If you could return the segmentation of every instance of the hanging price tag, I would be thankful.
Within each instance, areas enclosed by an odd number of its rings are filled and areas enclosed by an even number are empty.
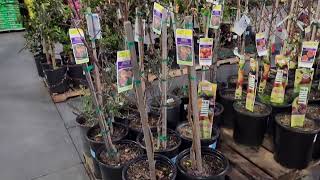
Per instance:
[[[132,68],[133,70],[130,53],[129,49],[124,51],[118,51],[117,54],[117,85],[118,93],[119,93],[133,89],[133,73]]]
[[[245,31],[249,25],[250,23],[250,19],[245,15],[243,15],[238,22],[236,22],[234,26],[233,31],[234,32],[239,36],[241,36]]]
[[[177,64],[182,65],[193,66],[193,55],[193,34],[192,30],[188,29],[177,29],[176,32],[176,42],[177,60]]]
[[[74,28],[73,29],[69,29],[69,34],[72,46],[74,57],[77,65],[78,64],[82,64],[87,63],[89,62],[89,58],[87,49],[84,43],[84,33],[82,29],[78,29]]]
[[[199,62],[200,66],[208,66],[212,65],[213,49],[213,38],[200,38],[199,49]]]

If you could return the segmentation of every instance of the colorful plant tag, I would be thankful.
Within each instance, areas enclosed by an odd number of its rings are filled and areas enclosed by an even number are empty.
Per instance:
[[[162,18],[164,7],[159,4],[155,2],[154,4],[153,15],[153,21],[152,26],[153,24],[153,30],[155,33],[160,35],[161,34],[162,22]]]
[[[118,93],[124,92],[129,90],[133,89],[133,73],[132,68],[133,70],[130,53],[129,49],[124,51],[118,51],[117,54],[117,85]]]
[[[215,104],[216,98],[217,84],[211,83],[207,81],[201,81],[200,83],[199,81],[198,93],[199,97],[202,97],[198,99],[198,106],[200,110],[200,124],[201,136],[206,139],[211,138],[213,122]]]
[[[89,32],[90,39],[94,40],[97,39],[101,39],[101,28],[99,16],[98,14],[86,14],[86,19],[88,30],[88,34]]]
[[[268,55],[268,49],[267,51],[266,41],[265,34],[263,33],[257,33],[256,36],[256,45],[258,56],[264,56]]]
[[[275,59],[276,60],[277,70],[276,76],[273,87],[270,101],[273,103],[281,104],[284,103],[285,89],[287,84],[288,78],[288,69],[289,59],[286,57],[282,55],[277,55]]]
[[[214,5],[212,11],[211,16],[210,23],[209,27],[214,29],[218,29],[220,27],[221,19],[222,9],[222,5]]]
[[[208,66],[212,65],[213,49],[213,38],[200,38],[199,49],[199,62],[200,66]]]
[[[312,68],[313,64],[315,60],[315,58],[317,51],[319,43],[320,42],[310,41],[306,41],[308,42],[303,42],[302,47],[301,57],[299,59],[298,63],[298,67]]]
[[[87,63],[89,62],[89,58],[87,49],[84,43],[84,33],[82,29],[81,29],[71,28],[73,29],[69,29],[69,34],[72,46],[74,57],[77,65],[78,64],[82,64]]]
[[[305,119],[305,115],[307,110],[307,100],[309,91],[309,87],[305,86],[301,86],[300,89],[299,96],[293,101],[292,106],[291,125],[291,127],[303,127]]]
[[[296,69],[295,77],[294,88],[294,93],[299,93],[301,85],[302,86],[307,86],[311,91],[312,79],[313,81],[314,70],[313,68],[309,69],[305,68],[298,68],[300,69]]]
[[[243,15],[240,19],[239,21],[235,22],[234,29],[233,27],[233,32],[234,32],[239,36],[241,36],[246,30],[250,23],[250,19],[245,15]]]
[[[246,109],[252,112],[254,111],[254,107],[256,94],[256,75],[258,67],[256,66],[258,65],[256,60],[252,58],[250,60],[250,70],[248,78],[248,86],[246,100]]]
[[[177,29],[176,32],[176,42],[177,60],[177,64],[182,65],[193,66],[193,33],[191,29]]]
[[[259,84],[258,92],[262,94],[264,93],[267,83],[268,77],[269,79],[270,69],[270,62],[268,54],[267,56],[264,56],[263,61],[263,72],[261,80]]]
[[[245,61],[244,56],[239,57],[241,58],[237,57],[239,58],[239,63],[238,76],[236,88],[235,95],[235,99],[240,100],[242,97],[242,93],[244,78],[244,73],[245,73],[244,69],[245,65]]]

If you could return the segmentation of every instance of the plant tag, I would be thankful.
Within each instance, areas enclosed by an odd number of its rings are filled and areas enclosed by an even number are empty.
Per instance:
[[[276,77],[274,82],[270,101],[273,103],[281,104],[284,102],[285,90],[287,84],[288,78],[288,69],[289,59],[286,57],[282,55],[277,55],[275,58],[276,66],[278,67]]]
[[[146,20],[143,19],[142,22],[142,29],[143,27],[142,32],[144,34],[139,34],[138,19],[136,16],[135,25],[135,31],[134,31],[135,33],[134,38],[135,42],[144,41],[144,40],[146,36]]]
[[[200,110],[200,114],[199,118],[200,122],[200,130],[201,138],[205,138],[206,139],[211,137],[212,129],[212,117],[209,117],[209,104],[210,104],[209,100],[204,100],[203,98],[199,98],[198,101],[198,106]]]
[[[167,98],[167,103],[174,103],[174,99],[172,98],[168,99]]]
[[[200,114],[201,117],[208,117],[209,113],[209,109],[210,101],[208,100],[202,100],[202,102]]]
[[[85,45],[84,44],[84,40],[85,38],[83,30],[81,29],[71,28],[73,29],[69,29],[69,34],[72,46],[74,58],[75,58],[76,64],[82,64],[87,63],[89,62],[89,58],[87,49]]]
[[[176,48],[177,60],[177,64],[181,65],[192,66],[194,65],[193,48],[193,33],[191,29],[177,29],[176,32]]]
[[[256,47],[258,55],[259,56],[264,56],[268,55],[268,51],[266,45],[266,41],[265,34],[263,33],[257,33],[256,36]]]
[[[88,31],[90,38],[90,39],[94,40],[97,39],[101,39],[101,28],[99,16],[98,14],[86,14],[86,18]]]
[[[157,34],[161,35],[162,22],[162,18],[164,7],[159,4],[155,2],[154,4],[153,15],[153,24],[152,22],[153,31]]]
[[[212,65],[213,49],[213,38],[200,38],[199,49],[199,62],[200,66],[208,66]]]
[[[117,54],[117,85],[118,93],[124,92],[129,90],[133,89],[133,69],[131,60],[130,51],[128,50],[124,50],[126,51],[118,51]]]
[[[312,80],[313,80],[314,70],[313,68],[309,69],[305,68],[298,68],[300,69],[296,69],[294,85],[294,93],[299,93],[301,85],[305,86],[306,84],[309,88],[309,90],[311,90]]]
[[[219,5],[214,5],[211,13],[210,23],[209,27],[215,29],[219,29],[221,21],[222,7],[222,5],[217,4]]]
[[[316,56],[319,43],[320,42],[312,41],[305,41],[307,42],[303,42],[302,46],[302,50],[298,63],[298,67],[312,68],[313,65],[315,60],[315,56]]]
[[[251,58],[250,61],[250,70],[248,78],[248,86],[246,100],[246,109],[252,112],[254,111],[255,98],[256,94],[256,81],[257,65],[257,61],[255,59]]]
[[[243,15],[237,23],[236,21],[233,29],[233,31],[239,36],[241,36],[246,30],[250,23],[250,19],[245,15]]]
[[[261,80],[259,84],[259,88],[258,89],[259,93],[262,93],[263,94],[265,90],[270,73],[270,62],[268,54],[267,56],[264,56],[263,61],[263,72]]]
[[[291,124],[291,127],[303,127],[305,119],[305,115],[307,110],[307,100],[308,96],[309,88],[305,86],[301,86],[300,89],[299,96],[293,101],[292,106]]]
[[[244,69],[245,65],[245,61],[244,56],[240,56],[239,61],[238,77],[237,82],[235,94],[235,99],[240,100],[242,98],[242,94],[244,78],[244,73],[245,73]]]

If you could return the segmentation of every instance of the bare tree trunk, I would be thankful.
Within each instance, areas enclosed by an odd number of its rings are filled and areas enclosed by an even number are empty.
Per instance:
[[[245,49],[246,35],[246,29],[243,35],[242,43],[241,48],[241,54],[244,55],[245,53]],[[246,0],[245,3],[245,12],[248,12],[248,4],[249,0]]]
[[[161,136],[163,137],[161,143],[162,147],[165,149],[167,145],[167,119],[167,83],[168,66],[167,68],[168,61],[168,57],[167,42],[168,44],[167,26],[165,22],[162,26],[161,42],[162,48],[162,54],[161,73],[161,113],[162,131]],[[166,20],[167,18],[167,11],[165,8],[162,13],[162,18]]]
[[[141,79],[141,75],[139,65],[137,61],[136,50],[134,43],[134,40],[131,22],[127,21],[125,23],[124,21],[125,33],[127,38],[128,46],[129,51],[130,49],[131,58],[133,66],[133,70],[135,81],[135,86],[137,95],[138,107],[138,111],[139,109],[142,125],[142,129],[143,131],[147,154],[149,164],[150,176],[151,180],[156,180],[155,166],[154,153],[152,140],[152,136],[148,122],[148,115],[146,111],[145,93],[142,88],[141,84],[144,83]]]
[[[48,41],[50,54],[51,58],[52,65],[54,70],[57,68],[55,55],[55,51],[54,44],[53,45],[54,41],[53,43],[50,39]]]
[[[194,130],[196,130],[193,133],[193,142],[195,149],[195,153],[197,165],[197,169],[199,173],[203,172],[202,160],[201,149],[200,130],[199,115],[199,114],[197,102],[197,96],[198,98],[197,91],[197,78],[196,73],[195,66],[188,66],[189,82],[189,83],[191,86],[191,93],[190,91],[191,97],[190,101],[191,100],[192,107],[193,121]],[[185,24],[192,24],[192,16],[186,16],[185,19]],[[187,26],[187,28],[191,28],[192,30],[192,26]],[[194,50],[194,47],[192,47],[192,50]]]
[[[315,39],[316,34],[317,30],[317,26],[315,25],[313,25],[311,39],[311,41],[314,41]],[[316,11],[316,18],[314,19],[319,20],[320,8],[320,0],[318,0]]]

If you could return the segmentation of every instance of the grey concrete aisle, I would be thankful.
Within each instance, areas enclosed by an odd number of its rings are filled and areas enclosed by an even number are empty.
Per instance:
[[[52,101],[48,92],[42,81],[37,74],[32,54],[27,51],[17,52],[24,47],[25,41],[23,37],[23,32],[17,33],[1,33],[0,36],[0,180],[88,180],[88,177],[81,161],[81,157],[76,149],[62,117],[57,107]]]

